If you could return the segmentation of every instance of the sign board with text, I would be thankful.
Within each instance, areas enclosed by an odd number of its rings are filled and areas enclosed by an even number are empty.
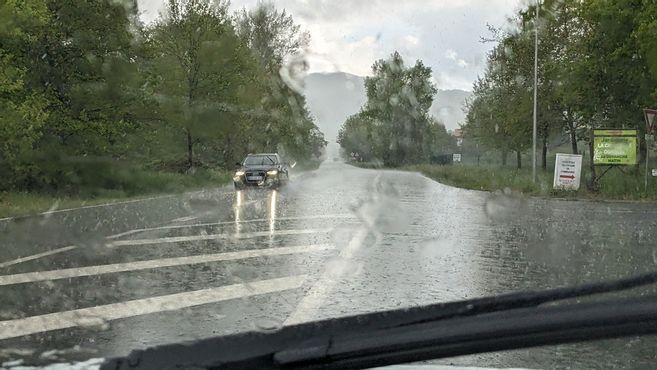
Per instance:
[[[580,186],[582,159],[582,155],[578,155],[558,153],[557,152],[556,157],[553,187],[554,189],[565,190],[578,190]]]
[[[595,165],[635,165],[637,162],[637,129],[604,129],[593,131],[593,146],[594,152],[593,161]]]
[[[454,153],[453,156],[453,162],[456,163],[460,163],[461,161],[461,154],[457,153]]]

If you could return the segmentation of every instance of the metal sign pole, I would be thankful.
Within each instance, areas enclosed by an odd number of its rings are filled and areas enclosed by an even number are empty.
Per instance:
[[[537,73],[538,65],[538,32],[539,10],[539,0],[537,0],[536,3],[535,31],[535,35],[534,66],[534,85],[533,108],[533,125],[532,148],[532,182],[536,184],[536,162],[537,140],[537,94],[538,72]]]
[[[644,184],[644,191],[648,192],[647,191],[648,182],[649,160],[649,148],[653,138],[652,134],[654,130],[655,121],[655,117],[657,117],[657,110],[651,109],[644,109],[644,116],[646,123],[645,146],[646,144],[646,164]]]
[[[649,155],[648,144],[646,141],[646,163],[644,187],[644,191],[648,192],[647,191],[648,181],[649,160]]]

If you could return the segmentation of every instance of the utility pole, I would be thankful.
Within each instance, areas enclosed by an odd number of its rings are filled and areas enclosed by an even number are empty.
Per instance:
[[[537,179],[536,172],[536,165],[537,137],[537,86],[538,80],[537,76],[538,60],[538,31],[539,9],[539,0],[536,0],[535,30],[535,39],[534,72],[534,80],[533,115],[533,130],[532,153],[532,180],[535,184]]]

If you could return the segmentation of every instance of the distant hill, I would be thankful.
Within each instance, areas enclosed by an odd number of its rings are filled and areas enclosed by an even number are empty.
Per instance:
[[[359,76],[346,73],[336,72],[337,73],[319,74],[317,73],[308,75],[305,80],[305,95],[308,106],[312,114],[316,119],[317,125],[324,134],[327,141],[331,142],[335,142],[340,127],[347,117],[358,112],[366,100],[366,95],[364,85],[364,78]]]
[[[334,144],[340,127],[347,117],[358,112],[366,100],[366,94],[364,86],[364,77],[340,72],[322,74],[316,73],[308,75],[305,80],[305,94],[309,109],[316,120],[318,126],[325,135],[327,141]],[[462,108],[465,101],[472,93],[462,90],[439,90],[430,111],[434,116],[444,123],[448,130],[453,130],[463,123],[465,118]]]

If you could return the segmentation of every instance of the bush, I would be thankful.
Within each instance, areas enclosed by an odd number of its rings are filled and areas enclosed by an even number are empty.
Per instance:
[[[216,185],[226,183],[230,178],[230,174],[226,171],[201,168],[189,173],[172,172],[148,170],[132,164],[104,158],[51,158],[47,161],[35,161],[21,173],[16,173],[13,178],[13,184],[3,184],[3,190],[36,192],[64,196],[91,197],[121,197],[152,193],[162,193],[179,192],[191,188]]]

